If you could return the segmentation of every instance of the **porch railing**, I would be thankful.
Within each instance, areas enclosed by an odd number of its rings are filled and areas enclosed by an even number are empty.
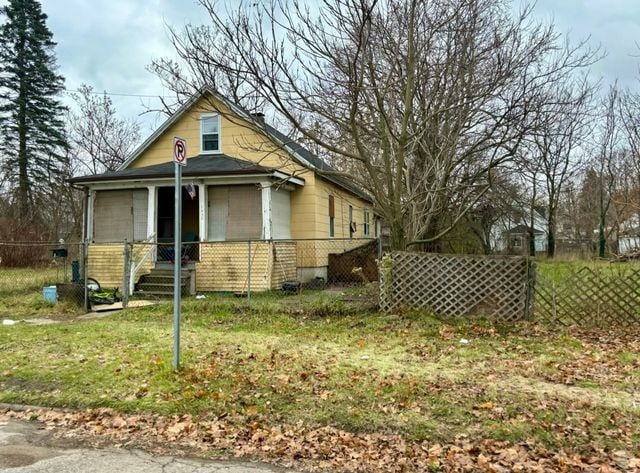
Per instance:
[[[154,260],[155,258],[156,247],[155,242],[156,235],[154,232],[145,240],[139,243],[142,249],[137,262],[134,253],[132,250],[131,269],[129,272],[129,294],[133,293],[135,289],[135,283],[138,279],[137,275],[140,270],[149,259]]]

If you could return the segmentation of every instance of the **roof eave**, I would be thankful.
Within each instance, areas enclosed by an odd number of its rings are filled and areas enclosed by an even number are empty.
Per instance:
[[[291,176],[278,171],[266,170],[261,172],[259,171],[248,172],[240,171],[219,173],[213,174],[209,172],[184,173],[182,178],[214,178],[237,177],[243,177],[247,178],[254,177],[258,177],[262,178],[267,177],[287,182],[301,186],[305,186],[305,181],[303,178]],[[67,180],[72,184],[87,187],[91,185],[120,182],[124,183],[144,181],[163,180],[174,178],[174,173],[161,173],[161,174],[141,176],[104,176],[97,178],[74,178]]]

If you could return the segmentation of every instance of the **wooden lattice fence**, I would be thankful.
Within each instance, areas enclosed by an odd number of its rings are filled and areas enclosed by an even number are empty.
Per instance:
[[[503,321],[515,321],[531,317],[532,301],[533,269],[532,264],[526,257],[508,257],[466,256],[399,252],[395,252],[386,256],[381,263],[380,304],[383,311],[391,311],[403,308],[424,309],[429,310],[436,314],[450,316],[481,316]]]
[[[561,271],[559,276],[539,274],[536,282],[534,311],[537,320],[553,324],[591,326],[624,325],[636,328],[640,322],[640,268],[621,263],[617,265],[591,266],[568,266]]]

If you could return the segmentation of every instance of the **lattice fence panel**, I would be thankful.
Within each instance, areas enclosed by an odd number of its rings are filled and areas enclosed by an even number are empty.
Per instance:
[[[387,312],[404,307],[430,310],[437,314],[452,316],[483,316],[502,321],[513,321],[531,317],[533,268],[527,257],[515,257],[464,256],[399,252],[394,252],[382,263],[381,278],[381,308]]]
[[[593,267],[583,266],[571,270],[561,278],[555,280],[538,278],[535,289],[535,317],[544,322],[566,325],[598,326],[621,325],[637,326],[640,321],[640,268],[621,268],[617,270],[610,267]]]

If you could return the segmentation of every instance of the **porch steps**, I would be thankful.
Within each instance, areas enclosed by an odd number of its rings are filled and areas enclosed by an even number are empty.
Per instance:
[[[161,268],[153,268],[150,273],[141,277],[136,287],[135,293],[139,295],[158,297],[173,297],[174,289],[174,279],[173,270]],[[181,279],[180,283],[181,289],[181,294],[184,296],[190,294],[190,285],[191,275],[190,271],[181,271]]]

